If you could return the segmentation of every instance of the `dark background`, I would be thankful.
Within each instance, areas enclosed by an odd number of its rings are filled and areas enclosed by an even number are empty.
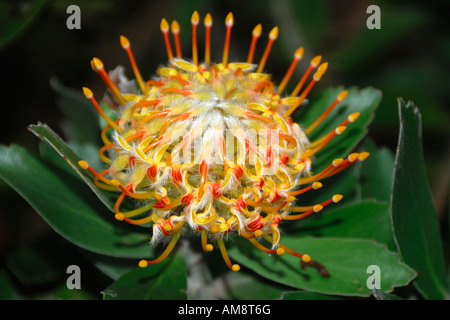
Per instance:
[[[312,93],[312,97],[325,88],[338,85],[363,87],[372,86],[383,90],[383,99],[369,133],[378,146],[386,146],[395,153],[399,126],[397,97],[415,101],[422,112],[424,155],[439,218],[443,232],[448,230],[450,164],[450,92],[448,82],[450,67],[450,38],[448,16],[450,9],[446,1],[350,1],[346,0],[224,1],[183,0],[141,1],[131,0],[61,1],[1,0],[0,5],[0,45],[1,109],[0,144],[16,143],[38,153],[38,139],[25,128],[39,121],[46,123],[62,135],[62,114],[56,105],[55,94],[49,84],[50,78],[55,77],[65,86],[80,90],[84,86],[90,87],[96,96],[101,96],[105,85],[89,66],[93,56],[101,58],[108,70],[122,63],[127,69],[128,75],[132,77],[127,55],[118,42],[121,33],[130,39],[135,56],[144,78],[149,78],[160,64],[165,63],[167,58],[159,25],[164,16],[170,23],[174,18],[180,23],[183,54],[190,57],[190,17],[196,9],[202,18],[199,27],[199,54],[202,59],[203,19],[208,11],[213,17],[212,57],[220,60],[225,35],[224,18],[232,10],[235,20],[231,41],[230,60],[246,60],[252,29],[258,23],[263,23],[263,32],[257,51],[260,55],[265,45],[268,33],[275,24],[281,29],[266,67],[278,83],[291,62],[295,49],[302,45],[305,49],[305,57],[297,69],[297,80],[312,57],[320,53],[330,64],[326,74]],[[49,231],[48,226],[19,195],[0,181],[0,251],[2,258],[11,249]],[[68,15],[65,10],[72,3],[81,8],[81,30],[70,30],[65,26]],[[366,26],[367,6],[377,4],[381,10],[381,30],[369,30]]]

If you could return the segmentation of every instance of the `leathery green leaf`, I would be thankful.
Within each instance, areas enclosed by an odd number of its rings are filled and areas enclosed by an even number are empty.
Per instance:
[[[186,268],[184,259],[180,254],[176,254],[156,265],[150,265],[144,268],[139,267],[121,277],[102,292],[105,300],[183,300],[187,299],[186,292]]]
[[[313,170],[317,172],[330,164],[335,158],[346,157],[364,137],[367,133],[367,128],[373,119],[376,110],[381,100],[382,95],[380,91],[374,88],[368,87],[360,90],[355,87],[350,87],[346,99],[336,105],[336,106],[324,120],[313,130],[308,135],[308,140],[313,141],[329,133],[345,121],[350,114],[358,112],[360,115],[354,122],[346,125],[346,130],[340,135],[334,137],[331,142],[316,154],[312,164]],[[303,128],[307,129],[335,100],[339,93],[345,90],[340,87],[325,90],[319,98],[306,105],[301,107],[297,114],[293,116],[293,120],[299,123]]]
[[[428,299],[444,299],[446,290],[445,265],[437,215],[430,189],[424,162],[422,142],[421,119],[420,111],[412,102],[406,103],[399,97],[400,132],[394,170],[393,185],[391,199],[391,212],[395,241],[404,261],[416,270],[419,275],[414,284],[421,294]]]
[[[358,176],[358,199],[364,199],[373,198],[379,200],[389,202],[391,193],[394,162],[394,156],[391,151],[386,148],[377,148],[373,141],[367,140],[362,150],[371,154],[364,162],[357,164],[355,171]]]
[[[378,265],[380,272],[380,281],[381,291],[390,292],[396,287],[405,286],[415,277],[415,272],[408,266],[400,261],[400,254],[389,251],[386,247],[371,240],[354,238],[349,239],[325,237],[321,238],[305,237],[295,237],[282,235],[282,244],[298,252],[309,254],[313,260],[325,267],[330,276],[326,277],[322,275],[314,267],[301,268],[299,258],[286,253],[281,256],[267,254],[257,249],[243,240],[236,241],[229,249],[229,254],[233,259],[251,269],[262,276],[274,281],[299,289],[325,294],[349,296],[369,296],[373,290],[368,286],[369,272],[369,267]]]
[[[0,145],[0,177],[18,192],[41,216],[56,232],[71,242],[87,250],[106,255],[118,257],[138,258],[147,257],[153,253],[148,244],[149,233],[143,228],[132,228],[115,220],[112,214],[106,210],[84,184],[61,170],[49,167],[39,159],[28,152],[23,148],[15,145],[8,147]]]
[[[28,129],[40,139],[52,147],[83,180],[106,206],[114,213],[114,202],[113,198],[116,198],[113,193],[102,190],[95,185],[92,175],[86,170],[79,167],[78,162],[82,159],[49,127],[45,124],[40,124],[36,125],[30,125]]]
[[[297,229],[299,234],[319,237],[326,236],[349,238],[357,238],[372,239],[382,244],[387,244],[390,250],[396,250],[392,234],[390,218],[389,204],[385,202],[381,202],[374,200],[367,200],[359,202],[355,202],[343,205],[335,209],[325,210],[306,220],[303,227]]]

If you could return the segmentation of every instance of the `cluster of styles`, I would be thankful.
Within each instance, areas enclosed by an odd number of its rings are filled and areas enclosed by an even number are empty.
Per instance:
[[[298,206],[301,201],[297,196],[322,186],[320,181],[341,171],[356,162],[366,159],[369,153],[353,153],[344,159],[334,159],[327,168],[317,173],[311,172],[315,154],[346,129],[346,125],[356,120],[360,113],[350,114],[344,122],[316,141],[309,141],[308,136],[347,95],[347,91],[340,92],[335,100],[317,120],[306,129],[293,122],[290,116],[304,103],[309,92],[325,73],[328,63],[321,63],[321,56],[314,57],[291,94],[282,94],[304,52],[302,46],[296,50],[291,64],[280,84],[276,87],[264,69],[272,46],[278,35],[277,26],[270,31],[267,44],[258,64],[253,62],[257,42],[263,32],[260,24],[254,28],[246,62],[228,62],[231,31],[235,21],[231,12],[225,19],[226,31],[222,61],[218,63],[211,62],[210,33],[213,22],[210,14],[204,18],[205,36],[204,59],[201,63],[198,58],[197,29],[200,19],[198,13],[192,14],[192,58],[183,58],[179,37],[180,28],[175,20],[171,25],[163,18],[161,28],[168,57],[168,65],[159,68],[154,78],[145,82],[138,68],[128,39],[121,35],[120,43],[128,55],[136,80],[131,82],[124,76],[123,67],[107,73],[101,60],[93,58],[90,65],[101,77],[107,86],[110,106],[118,115],[114,120],[107,116],[88,88],[83,88],[86,98],[90,100],[107,123],[101,134],[104,145],[98,153],[108,168],[98,173],[85,161],[79,161],[80,167],[91,171],[98,187],[118,194],[114,209],[115,219],[136,225],[152,224],[151,244],[167,243],[165,251],[155,260],[141,260],[138,265],[142,267],[160,262],[169,255],[183,232],[194,232],[200,235],[203,250],[208,253],[217,245],[228,267],[237,272],[241,266],[231,263],[223,240],[231,233],[236,233],[267,254],[292,254],[307,263],[311,261],[310,255],[298,253],[282,244],[279,226],[285,220],[298,220],[320,211],[329,204],[339,202],[343,196],[337,194],[321,204]],[[130,211],[123,210],[124,200],[129,198],[137,203]],[[169,37],[169,31],[173,34],[174,52]]]

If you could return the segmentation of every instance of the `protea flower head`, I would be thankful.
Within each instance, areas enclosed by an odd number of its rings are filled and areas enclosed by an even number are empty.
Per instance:
[[[279,34],[277,26],[269,32],[266,46],[259,63],[254,63],[255,47],[263,31],[260,24],[253,29],[247,61],[234,63],[228,60],[231,31],[234,24],[233,14],[229,13],[225,18],[226,31],[222,62],[211,62],[210,32],[213,22],[210,14],[204,18],[205,35],[204,60],[200,62],[197,42],[198,12],[192,14],[192,58],[183,57],[179,39],[179,24],[175,21],[170,25],[162,18],[161,28],[168,57],[168,64],[159,68],[155,77],[145,82],[138,68],[128,39],[121,35],[121,45],[128,55],[137,83],[136,90],[130,90],[128,81],[121,70],[108,74],[101,60],[94,58],[91,62],[92,68],[101,76],[116,104],[117,120],[113,121],[102,111],[91,90],[83,88],[84,93],[107,123],[101,134],[104,145],[98,154],[108,167],[103,171],[98,173],[84,161],[79,162],[80,167],[91,171],[98,187],[118,193],[115,208],[115,219],[136,225],[152,224],[151,245],[169,242],[161,256],[151,261],[143,260],[138,264],[142,267],[160,262],[170,253],[183,232],[198,233],[204,252],[212,251],[216,243],[229,268],[236,272],[241,268],[230,261],[224,242],[228,234],[235,233],[247,239],[257,248],[269,254],[291,254],[309,263],[311,257],[283,245],[279,229],[282,222],[302,219],[342,199],[338,193],[325,202],[313,205],[303,205],[299,195],[322,186],[320,181],[341,171],[357,161],[363,161],[369,153],[352,153],[345,159],[335,159],[322,172],[312,173],[315,154],[346,129],[346,125],[357,119],[358,113],[350,114],[344,122],[316,141],[309,141],[308,136],[339,102],[345,99],[348,91],[342,91],[324,113],[306,129],[289,118],[305,100],[309,92],[325,73],[328,63],[321,63],[321,56],[314,57],[292,93],[284,95],[284,90],[305,50],[301,47],[295,51],[293,61],[280,84],[276,86],[264,69],[273,44]],[[137,206],[129,212],[123,209],[124,198],[133,198]],[[174,52],[169,37],[170,28],[174,39]]]

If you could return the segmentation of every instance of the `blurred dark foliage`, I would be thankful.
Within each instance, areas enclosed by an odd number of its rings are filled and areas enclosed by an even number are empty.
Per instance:
[[[38,140],[26,130],[27,125],[42,121],[61,133],[62,115],[56,104],[55,93],[49,85],[50,77],[55,77],[65,86],[81,90],[82,85],[90,87],[98,97],[102,95],[104,86],[98,75],[91,70],[89,62],[93,55],[101,58],[109,70],[120,64],[125,65],[131,78],[127,56],[120,46],[119,37],[122,33],[130,39],[137,61],[144,76],[149,78],[158,66],[167,60],[159,25],[162,18],[175,19],[181,24],[181,36],[184,54],[190,57],[190,16],[197,9],[202,19],[208,11],[213,17],[213,57],[220,58],[225,33],[224,20],[227,13],[233,11],[236,23],[233,29],[230,59],[246,57],[252,30],[257,23],[262,23],[264,33],[258,47],[261,53],[268,32],[275,25],[280,26],[280,36],[275,44],[267,68],[279,82],[290,63],[294,50],[300,46],[305,46],[305,56],[301,70],[314,55],[321,54],[330,64],[326,75],[313,92],[312,99],[324,88],[331,86],[372,86],[383,90],[383,99],[369,133],[378,146],[386,146],[395,153],[398,136],[397,97],[413,100],[421,110],[423,121],[425,159],[439,217],[444,235],[448,236],[448,217],[450,164],[450,93],[448,82],[450,63],[449,7],[447,1],[353,1],[343,0],[229,1],[179,0],[149,1],[126,0],[66,1],[1,0],[0,5],[1,17],[17,18],[27,22],[13,38],[5,40],[5,19],[0,23],[1,41],[0,53],[2,85],[2,121],[0,137],[2,144],[18,143],[38,154]],[[0,250],[2,257],[11,248],[49,231],[47,226],[22,198],[1,181]],[[381,30],[369,30],[366,26],[367,8],[371,3],[381,7]],[[76,3],[81,9],[81,30],[68,30],[66,7]],[[33,7],[42,2],[43,6],[33,14]]]

